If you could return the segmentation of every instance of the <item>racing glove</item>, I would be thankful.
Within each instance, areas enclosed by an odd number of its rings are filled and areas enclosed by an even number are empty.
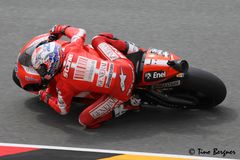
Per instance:
[[[39,95],[39,99],[44,102],[48,104],[49,99],[51,98],[51,94],[50,94],[43,90],[40,90],[38,94]]]
[[[50,29],[49,33],[50,33],[49,37],[49,41],[53,41],[58,39],[62,37],[62,35],[66,35],[65,34],[66,27],[67,28],[71,26],[63,25],[59,25],[59,24],[54,26]]]

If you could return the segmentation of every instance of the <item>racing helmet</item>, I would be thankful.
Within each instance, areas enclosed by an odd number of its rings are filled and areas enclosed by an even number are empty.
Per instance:
[[[43,79],[48,80],[49,80],[56,74],[60,67],[60,60],[61,54],[60,56],[61,49],[61,45],[55,42],[48,42],[50,43],[46,43],[39,46],[35,49],[31,57],[31,60],[32,66]]]
[[[21,50],[19,54],[12,73],[12,78],[16,85],[25,90],[31,92],[37,92],[42,89],[44,89],[48,86],[47,85],[48,82],[42,78],[32,66],[31,59],[33,53],[36,48],[41,45],[48,42],[47,38],[49,37],[46,35],[42,35],[35,37],[35,38],[27,43]]]
[[[31,59],[32,59],[33,52],[34,54],[36,48],[40,47],[42,45],[49,43],[48,38],[49,38],[49,34],[43,34],[35,37],[27,43],[26,44],[20,51],[12,73],[12,78],[16,85],[25,90],[30,92],[34,92],[37,93],[38,91],[46,88],[49,82],[49,80],[44,79],[33,67]],[[66,42],[62,41],[57,40],[59,41],[54,41],[61,46]]]

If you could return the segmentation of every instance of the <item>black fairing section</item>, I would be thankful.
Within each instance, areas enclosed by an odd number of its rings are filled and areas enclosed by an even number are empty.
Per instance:
[[[139,82],[141,82],[142,78],[142,72],[144,71],[142,71],[144,63],[145,57],[145,53],[143,51],[139,50],[139,51],[134,53],[128,54],[125,56],[133,63],[134,67],[136,76],[136,80],[137,84]]]
[[[21,85],[19,79],[17,78],[15,69],[14,67],[12,74],[12,78],[13,80],[17,85],[18,86],[21,88]]]
[[[28,48],[21,54],[20,55],[18,58],[18,61],[20,64],[28,67],[32,65],[31,61],[31,57],[37,45],[34,45]]]

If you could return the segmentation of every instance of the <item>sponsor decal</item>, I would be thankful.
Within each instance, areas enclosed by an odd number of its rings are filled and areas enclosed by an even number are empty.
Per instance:
[[[31,67],[27,67],[22,65],[22,66],[27,73],[30,74],[35,75],[39,75],[36,70]]]
[[[153,49],[150,49],[150,53],[160,55],[158,56],[163,56],[167,58],[168,57],[170,56],[169,52],[161,50],[155,48],[151,48]]]
[[[96,60],[89,59],[85,57],[79,56],[78,57],[78,58],[74,72],[74,74],[73,79],[75,80],[79,80],[84,81],[93,82],[94,76],[95,71],[97,62]]]
[[[108,75],[105,86],[106,88],[110,88],[111,82],[113,77],[114,65],[115,64],[111,63],[108,70]]]
[[[32,77],[26,76],[25,75],[25,80],[31,82],[38,82],[38,80]]]
[[[108,98],[102,103],[89,112],[91,116],[95,119],[96,119],[110,112],[114,107],[118,101],[116,98],[110,97]]]
[[[104,42],[100,44],[99,43],[98,47],[106,57],[107,57],[112,61],[113,61],[119,58],[118,54],[116,53],[117,51],[112,49],[114,48],[112,47],[108,44]]]
[[[68,78],[68,73],[70,69],[73,57],[73,55],[71,54],[69,54],[66,61],[64,62],[65,64],[63,65],[65,65],[63,73],[63,76],[66,78]]]
[[[168,60],[166,60],[152,59],[146,58],[144,64],[147,65],[155,65],[168,66],[167,64]]]
[[[57,88],[58,98],[58,105],[61,112],[61,114],[67,114],[66,107],[66,105],[63,99],[61,91]]]
[[[179,86],[181,84],[180,81],[181,80],[177,80],[175,81],[167,82],[160,84],[158,88],[167,88]]]
[[[105,61],[101,61],[101,62],[98,75],[97,84],[98,87],[103,87],[106,75],[107,69],[107,64],[109,64]]]
[[[109,45],[110,48],[121,58],[126,59],[126,57],[120,52],[115,48],[113,46]]]
[[[144,74],[144,80],[145,82],[149,82],[158,80],[162,79],[166,77],[166,71],[161,71],[163,70],[159,71],[155,71],[147,72]]]
[[[120,79],[120,83],[121,91],[124,92],[125,90],[125,84],[126,76],[127,75],[123,74],[122,66],[121,69],[121,74],[119,75]]]

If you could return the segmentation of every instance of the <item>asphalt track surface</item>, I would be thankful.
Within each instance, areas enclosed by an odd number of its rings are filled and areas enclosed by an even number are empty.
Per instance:
[[[237,154],[227,156],[233,158],[240,158],[240,96],[240,71],[240,1],[236,0],[161,0],[133,0],[129,1],[117,0],[88,1],[72,0],[65,1],[49,0],[0,0],[0,7],[0,136],[0,142],[80,147],[151,152],[179,154],[188,154],[189,148],[209,150],[216,148],[220,150],[234,150]],[[133,41],[141,47],[155,47],[173,51],[188,60],[191,65],[210,71],[220,77],[227,86],[228,94],[226,99],[220,106],[211,110],[189,110],[185,111],[162,109],[158,111],[149,110],[131,114],[105,124],[102,128],[93,130],[84,130],[78,123],[78,116],[81,106],[74,104],[71,113],[66,116],[58,115],[46,105],[42,103],[35,97],[18,88],[11,79],[11,74],[16,57],[21,46],[33,36],[47,32],[51,26],[58,23],[85,28],[88,33],[88,43],[95,34],[105,31],[113,32],[117,37]]]

